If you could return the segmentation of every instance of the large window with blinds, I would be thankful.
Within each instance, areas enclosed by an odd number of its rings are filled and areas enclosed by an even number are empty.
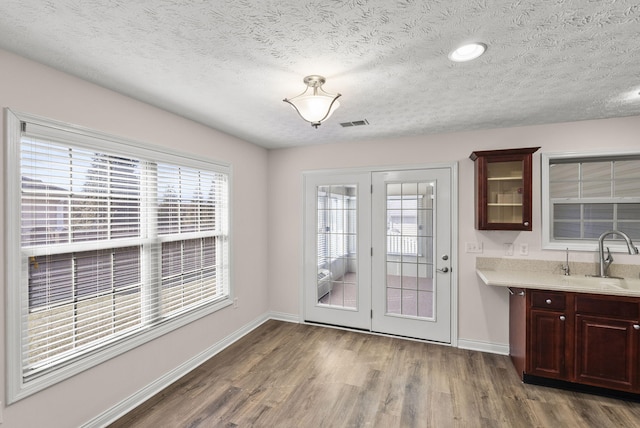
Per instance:
[[[228,165],[196,159],[184,154],[155,148],[86,130],[25,115],[10,115],[9,159],[8,202],[12,210],[8,225],[9,315],[12,395],[15,399],[86,368],[88,360],[94,364],[231,303],[229,269],[229,191],[230,169]]]
[[[617,230],[625,233],[635,241],[640,241],[640,162],[640,153],[628,153],[583,155],[569,154],[542,154],[542,172],[543,239],[545,248],[594,250],[599,236],[606,231]],[[619,249],[626,252],[626,244],[619,238]],[[614,242],[610,244],[613,251],[616,246]],[[607,240],[616,241],[614,236]]]

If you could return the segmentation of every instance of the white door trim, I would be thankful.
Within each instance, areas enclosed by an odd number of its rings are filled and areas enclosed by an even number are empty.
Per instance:
[[[322,323],[342,325],[360,329],[370,328],[371,298],[371,258],[366,256],[371,249],[371,218],[370,214],[371,198],[371,175],[368,171],[348,174],[304,174],[305,188],[304,220],[306,237],[303,250],[304,260],[303,267],[304,283],[309,285],[303,289],[304,299],[304,319]],[[345,185],[356,187],[355,231],[350,229],[348,233],[355,233],[357,256],[354,260],[350,254],[341,254],[334,259],[331,257],[323,262],[324,269],[336,276],[329,275],[327,285],[349,272],[355,272],[356,283],[342,283],[345,298],[347,285],[356,288],[355,302],[337,304],[319,304],[320,290],[316,288],[318,268],[317,241],[318,231],[316,227],[310,227],[317,224],[318,214],[317,193],[321,186],[330,186],[340,188]],[[344,236],[343,224],[335,236]],[[354,211],[349,210],[349,219]],[[334,210],[326,206],[327,212]],[[341,207],[338,212],[346,213]],[[339,296],[340,294],[329,293],[329,295]],[[354,227],[349,220],[349,227]]]
[[[372,174],[373,191],[372,202],[372,245],[374,249],[372,263],[372,330],[376,331],[437,341],[448,344],[451,340],[451,261],[454,257],[451,253],[451,168],[424,169],[385,171]],[[409,196],[424,196],[421,204],[423,209],[432,211],[433,215],[429,221],[424,211],[418,215],[417,221],[432,239],[418,238],[415,256],[388,254],[389,198],[388,190],[391,185],[394,196],[405,194],[397,188],[401,186],[406,191],[405,185],[409,185]],[[398,275],[392,287],[397,287],[400,279],[407,276],[419,283],[421,277],[426,281],[431,278],[433,288],[431,296],[433,301],[431,308],[421,307],[430,314],[418,314],[418,302],[426,299],[427,293],[421,295],[420,291],[414,290],[417,294],[407,308],[401,297],[394,309],[389,309],[390,301],[388,296],[390,275]],[[437,269],[446,267],[448,271],[438,273]],[[404,223],[405,218],[395,219],[400,224]],[[392,273],[388,271],[389,266],[396,266]],[[404,310],[417,312],[408,316]],[[441,259],[440,255],[448,255],[447,259]],[[404,296],[405,291],[395,290]],[[420,207],[416,200],[416,210]],[[395,224],[402,230],[404,226]],[[427,248],[427,241],[432,243]],[[425,187],[420,189],[418,183]]]
[[[458,291],[459,269],[458,261],[460,256],[458,243],[459,239],[459,196],[458,161],[448,163],[440,163],[362,167],[343,169],[335,169],[303,170],[300,176],[300,199],[302,208],[303,221],[305,211],[304,184],[304,176],[310,174],[349,174],[361,172],[379,172],[391,170],[407,170],[418,169],[447,168],[451,169],[451,270],[451,337],[450,346],[458,348],[458,334],[459,318],[458,305],[459,295]],[[305,323],[304,302],[304,251],[299,251],[299,288],[299,323]],[[299,248],[304,250],[304,220],[300,226]]]

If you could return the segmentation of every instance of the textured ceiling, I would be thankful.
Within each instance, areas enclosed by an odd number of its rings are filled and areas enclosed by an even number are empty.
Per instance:
[[[1,0],[0,5],[0,47],[263,146],[273,148],[333,142],[601,118],[640,114],[640,9],[638,0],[399,0],[214,0]],[[341,108],[316,130],[303,120],[281,99],[302,93],[304,76],[318,73],[328,78],[324,90],[342,93]],[[465,41],[482,41],[489,46],[484,56],[468,63],[452,63],[446,54]],[[338,123],[365,119],[370,123],[366,126],[343,128]]]

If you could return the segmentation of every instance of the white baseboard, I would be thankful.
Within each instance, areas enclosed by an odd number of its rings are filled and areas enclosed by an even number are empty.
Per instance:
[[[509,355],[509,344],[498,344],[494,343],[462,339],[458,339],[458,348],[477,351],[490,353],[504,355]]]
[[[271,311],[268,315],[268,319],[271,319],[280,321],[296,323],[300,323],[301,321],[300,316],[296,314],[291,314]]]
[[[153,382],[111,408],[82,425],[81,428],[93,428],[104,427],[108,425],[143,403],[154,395],[181,378],[238,340],[258,327],[271,318],[271,314],[268,313],[263,315],[224,338],[207,349],[159,378]],[[283,318],[292,318],[292,315],[282,314],[277,314],[272,319],[288,320]],[[294,322],[297,322],[297,315]]]
[[[143,403],[154,395],[178,380],[205,362],[261,325],[268,320],[272,319],[287,322],[300,323],[299,315],[277,312],[270,312],[263,315],[224,338],[207,349],[174,369],[111,408],[82,425],[81,428],[93,428],[104,427],[108,425]],[[458,348],[504,355],[510,354],[508,345],[469,340],[458,339]]]

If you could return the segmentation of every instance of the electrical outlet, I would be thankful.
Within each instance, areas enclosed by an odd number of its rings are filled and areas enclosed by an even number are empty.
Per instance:
[[[524,243],[520,243],[522,244],[519,244],[519,255],[526,256],[529,254],[528,249],[528,244]]]
[[[483,253],[483,246],[482,242],[466,242],[465,245],[465,249],[466,253]]]
[[[238,307],[238,299],[237,297],[233,299],[233,306],[236,310]]]
[[[508,256],[513,256],[514,254],[514,247],[513,243],[504,243],[505,255]]]

